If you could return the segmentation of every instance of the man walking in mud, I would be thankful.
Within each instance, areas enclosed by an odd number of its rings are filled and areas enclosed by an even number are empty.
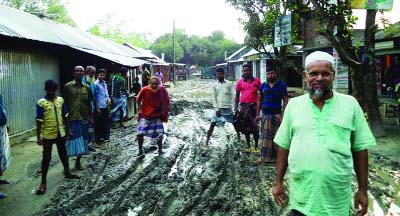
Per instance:
[[[162,142],[164,131],[163,122],[168,122],[168,111],[170,102],[168,93],[165,87],[160,86],[160,81],[158,77],[152,76],[150,79],[150,85],[145,87],[141,89],[137,97],[138,113],[138,120],[139,122],[137,130],[137,137],[138,141],[139,151],[138,156],[143,155],[143,149],[144,135],[153,139],[157,139],[158,151],[159,155],[163,154],[162,147]]]
[[[274,142],[279,145],[276,169],[276,181],[273,191],[273,195],[276,203],[281,206],[287,201],[283,182],[283,178],[288,167],[290,172],[289,182],[290,192],[289,207],[294,215],[349,215],[351,200],[351,187],[353,163],[358,183],[358,189],[354,197],[354,207],[358,209],[361,205],[358,215],[366,215],[368,207],[367,182],[368,178],[368,148],[377,144],[364,117],[363,112],[356,99],[351,96],[331,91],[335,75],[333,67],[333,56],[327,53],[318,51],[306,56],[304,77],[309,89],[309,94],[294,98],[288,104],[281,124],[275,137]]]
[[[211,118],[211,124],[209,129],[207,132],[206,145],[208,145],[209,140],[211,136],[216,125],[224,124],[226,122],[233,123],[233,114],[232,105],[234,101],[234,96],[235,94],[233,85],[231,81],[225,79],[225,73],[223,68],[217,68],[216,73],[217,81],[213,85],[211,91],[213,105],[215,112]],[[239,139],[239,131],[237,131],[238,137]]]
[[[264,162],[266,163],[275,162],[276,156],[276,147],[273,141],[275,134],[279,127],[282,117],[284,111],[288,101],[288,96],[286,84],[282,81],[278,81],[277,77],[277,73],[271,66],[266,69],[267,82],[262,83],[261,87],[259,91],[259,100],[257,106],[257,114],[256,121],[258,122],[260,119],[259,114],[262,110],[262,115],[261,119],[262,123],[262,127],[261,131],[262,137],[261,158],[256,161],[256,165]]]
[[[92,122],[91,104],[92,98],[92,93],[90,87],[82,82],[82,78],[84,74],[84,68],[81,66],[76,66],[73,71],[74,80],[65,84],[63,91],[63,97],[65,101],[67,108],[68,114],[67,119],[69,128],[68,131],[68,135],[67,148],[68,156],[77,156],[75,167],[78,170],[83,170],[81,163],[81,158],[83,154],[88,153],[89,131],[89,121]]]
[[[245,134],[247,147],[244,152],[251,153],[252,151],[258,155],[261,151],[258,149],[259,131],[258,126],[256,122],[256,117],[258,97],[258,91],[261,86],[261,81],[257,78],[253,77],[252,72],[252,66],[249,64],[244,64],[242,74],[243,74],[243,78],[239,80],[236,86],[235,107],[235,115],[238,116],[238,121],[236,121],[238,128],[241,132]],[[253,134],[255,145],[253,150],[251,149],[250,140],[250,134]],[[240,103],[240,108],[238,113],[238,111],[239,101]]]

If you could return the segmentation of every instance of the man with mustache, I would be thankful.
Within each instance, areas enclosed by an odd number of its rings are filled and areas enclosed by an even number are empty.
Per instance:
[[[261,86],[261,81],[257,78],[252,75],[252,64],[244,64],[242,67],[242,79],[240,79],[236,85],[236,91],[234,107],[235,114],[237,117],[237,121],[235,122],[237,129],[245,135],[247,148],[245,150],[246,153],[250,153],[252,152],[256,154],[260,153],[258,146],[259,136],[259,132],[258,125],[256,121],[256,117],[258,97],[258,91]],[[253,134],[254,142],[254,149],[251,149],[250,140],[250,134]]]
[[[63,98],[64,98],[68,113],[67,119],[69,128],[67,133],[68,135],[67,147],[68,157],[77,156],[75,167],[78,170],[83,170],[81,162],[81,156],[88,152],[88,148],[89,136],[88,138],[89,129],[88,125],[92,120],[91,104],[92,98],[92,93],[90,87],[82,82],[82,78],[84,74],[84,68],[81,66],[76,66],[73,71],[74,80],[65,84],[63,91]]]
[[[276,158],[276,146],[273,142],[274,137],[282,119],[282,116],[288,101],[288,97],[287,88],[286,84],[282,81],[278,81],[278,75],[272,65],[267,68],[266,72],[267,78],[267,82],[262,83],[261,87],[259,90],[259,100],[257,104],[257,113],[256,120],[258,123],[261,119],[261,123],[262,144],[260,158],[256,162],[256,164],[267,163],[271,163],[275,162]],[[261,110],[262,116],[260,117],[259,115]]]
[[[354,207],[358,209],[361,205],[358,215],[366,215],[368,208],[367,183],[368,179],[368,148],[377,144],[369,128],[361,108],[354,97],[331,91],[335,75],[333,67],[334,60],[331,54],[318,51],[306,56],[304,77],[309,89],[309,94],[297,97],[289,101],[280,127],[273,141],[279,146],[276,167],[276,181],[273,191],[273,195],[276,203],[281,206],[286,203],[286,195],[282,180],[288,167],[290,174],[289,180],[290,192],[289,207],[293,215],[349,215],[351,203],[351,187],[353,164],[358,183],[358,189],[354,197]]]

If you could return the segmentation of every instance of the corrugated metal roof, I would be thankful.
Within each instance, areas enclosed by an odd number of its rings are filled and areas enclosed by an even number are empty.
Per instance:
[[[138,47],[133,45],[126,42],[122,45],[124,45],[140,53],[145,57],[143,58],[154,59],[159,59],[159,57],[155,55],[149,50]]]
[[[240,58],[236,60],[230,61],[226,61],[229,63],[242,62],[244,61],[243,57]]]
[[[260,52],[254,49],[251,50],[247,53],[242,56],[242,58],[244,58],[254,55],[262,53],[263,53],[265,52]],[[274,48],[270,45],[267,45],[265,46],[266,50],[270,52],[272,56],[274,56],[273,49]]]
[[[243,58],[257,54],[261,53],[260,52],[254,49],[251,50],[242,56],[242,58]]]
[[[241,48],[235,52],[227,58],[224,60],[228,61],[232,59],[233,58],[242,51],[248,47],[246,46],[245,46]]]
[[[151,50],[144,49],[130,44],[125,42],[124,45],[132,49],[133,49],[138,52],[145,56],[145,58],[142,58],[151,62],[153,66],[154,65],[168,65],[170,64],[166,62],[157,56],[152,53]]]
[[[2,5],[0,5],[0,34],[7,36],[34,40],[69,46],[76,48],[81,48],[124,56],[138,58],[142,58],[145,56],[140,53],[121,44],[116,43],[110,40],[103,38],[64,24],[60,24],[46,19],[42,19],[34,15],[18,10]]]
[[[122,65],[128,66],[135,67],[142,65],[147,62],[147,61],[135,58],[128,57],[115,54],[111,53],[102,52],[94,50],[85,49],[76,47],[72,47],[78,50],[92,54],[109,60],[113,61]]]
[[[222,66],[226,66],[228,64],[226,63],[219,63],[221,64],[216,64],[217,67]]]

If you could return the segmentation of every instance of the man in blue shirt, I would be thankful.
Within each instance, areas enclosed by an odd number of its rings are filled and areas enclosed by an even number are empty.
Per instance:
[[[267,82],[264,82],[259,90],[259,100],[257,106],[257,114],[256,118],[257,122],[261,119],[262,123],[262,140],[261,157],[255,162],[258,164],[265,162],[267,163],[271,162],[275,162],[276,154],[276,148],[273,140],[281,122],[283,113],[288,101],[287,87],[285,83],[277,80],[277,73],[272,67],[268,67],[266,72],[267,76]],[[259,117],[260,110],[262,110],[262,118]]]
[[[94,97],[96,105],[96,109],[94,117],[94,128],[96,143],[98,145],[105,141],[109,141],[110,129],[110,123],[108,106],[111,105],[111,100],[108,94],[107,84],[105,80],[106,76],[106,69],[99,69],[97,75],[97,79],[94,83],[94,87],[95,91]]]

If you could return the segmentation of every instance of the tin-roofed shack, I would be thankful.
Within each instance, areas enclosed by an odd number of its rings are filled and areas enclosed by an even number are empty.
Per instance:
[[[137,67],[145,63],[146,56],[125,46],[72,27],[41,18],[0,4],[0,92],[3,96],[6,108],[10,128],[13,135],[35,128],[35,102],[44,95],[43,87],[45,80],[52,79],[60,83],[61,87],[72,79],[72,70],[74,66],[79,65],[85,66],[92,65],[98,68],[105,68],[110,75],[123,65],[129,67],[129,73],[127,90],[129,90],[136,74]]]

